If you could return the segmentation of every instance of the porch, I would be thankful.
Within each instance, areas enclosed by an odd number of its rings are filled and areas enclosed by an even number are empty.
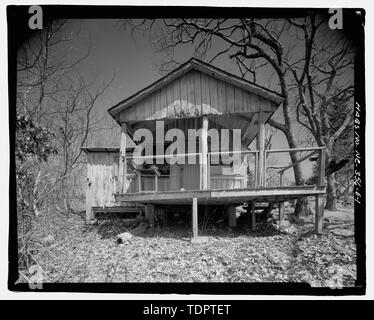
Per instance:
[[[253,150],[222,152],[197,153],[192,155],[199,157],[199,188],[188,188],[182,182],[177,189],[171,178],[158,174],[156,170],[153,175],[149,174],[143,175],[139,172],[132,174],[127,174],[125,180],[129,185],[126,193],[115,193],[115,201],[122,204],[135,202],[146,204],[146,215],[152,224],[155,206],[180,205],[192,205],[192,213],[193,237],[196,238],[198,233],[197,229],[198,219],[197,211],[198,205],[209,206],[227,206],[230,220],[235,220],[235,207],[247,202],[252,213],[252,227],[255,228],[255,219],[254,204],[258,202],[279,203],[279,219],[284,220],[284,202],[300,198],[314,196],[316,201],[315,220],[315,229],[318,234],[322,234],[323,224],[323,197],[326,191],[324,178],[325,166],[325,148],[314,147],[312,148]],[[241,164],[246,166],[246,175],[232,175],[220,176],[211,174],[211,160],[214,155],[221,156],[227,154],[231,155],[238,153],[241,158]],[[318,165],[317,174],[304,185],[286,184],[285,179],[286,172],[297,164],[308,160],[314,156]],[[267,165],[269,155],[279,153],[293,153],[303,153],[295,163],[286,165],[275,170],[278,177],[277,182],[267,178],[271,175],[274,179],[274,169]],[[178,155],[169,155],[147,156],[152,158],[185,157],[191,156],[191,154],[180,154]],[[126,162],[136,157],[126,157]]]

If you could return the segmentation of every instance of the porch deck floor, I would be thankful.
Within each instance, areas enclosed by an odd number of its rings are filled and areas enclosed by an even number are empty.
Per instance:
[[[134,193],[118,193],[114,195],[117,202],[133,202],[159,204],[191,204],[193,198],[197,198],[200,205],[201,204],[213,204],[217,205],[232,204],[241,204],[248,201],[267,202],[280,202],[300,198],[300,197],[321,195],[325,193],[325,187],[309,186],[295,186],[291,187],[261,188],[252,189],[250,188],[244,189],[229,189],[187,190],[165,191],[150,191]]]

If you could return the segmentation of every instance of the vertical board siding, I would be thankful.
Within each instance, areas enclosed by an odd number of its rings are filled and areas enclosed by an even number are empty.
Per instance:
[[[221,113],[225,113],[227,112],[226,103],[226,96],[225,91],[226,91],[225,87],[225,83],[222,81],[217,81],[217,93],[218,91],[217,98],[217,108]]]
[[[209,77],[209,86],[210,104],[211,108],[210,109],[210,113],[214,114],[218,114],[220,113],[218,109],[218,84],[216,79],[212,77]]]
[[[155,94],[155,113],[153,114],[157,114],[161,109],[161,94],[159,89]]]
[[[200,165],[198,164],[193,165],[185,164],[187,165],[182,165],[183,175],[183,184],[181,187],[185,188],[185,190],[195,190],[199,189],[200,181]]]
[[[103,152],[99,153],[94,153],[88,154],[87,161],[87,206],[96,207],[110,207],[115,205],[114,196],[116,189],[118,177],[118,161],[119,157],[116,153]]]
[[[249,113],[261,111],[270,112],[274,111],[274,103],[269,100],[206,74],[193,70],[174,80],[160,89],[136,103],[132,106],[122,111],[120,116],[122,121],[130,121],[151,120],[167,118],[188,117],[196,117],[209,114],[219,114]]]
[[[185,81],[185,77],[183,77],[180,79],[181,101],[181,112],[183,115],[183,111],[187,109],[188,97],[188,93],[187,82]]]
[[[188,89],[188,93],[187,110],[185,110],[185,113],[187,113],[187,111],[190,116],[198,116],[199,114],[199,112],[196,107],[195,100],[195,92],[194,79],[193,72],[189,72],[186,76],[186,80]]]
[[[225,85],[226,89],[226,99],[227,113],[234,112],[235,112],[235,101],[234,96],[235,98],[234,91],[234,87],[228,84]]]
[[[175,107],[174,109],[176,114],[180,114],[181,108],[181,81],[180,79],[176,79],[173,83],[174,95],[174,101]]]
[[[201,80],[201,76],[200,78],[201,73],[197,72],[192,73],[194,77],[193,81],[195,90],[195,103],[196,109],[198,114],[201,114],[202,110],[202,93]]]
[[[201,82],[202,100],[202,105],[201,112],[202,114],[206,114],[210,113],[210,104],[209,85],[209,79],[207,75],[203,74],[201,74]]]
[[[172,84],[167,85],[165,89],[166,93],[166,100],[167,110],[167,114],[175,114],[174,109],[173,101],[174,101],[173,87],[171,86],[174,84],[170,83]]]

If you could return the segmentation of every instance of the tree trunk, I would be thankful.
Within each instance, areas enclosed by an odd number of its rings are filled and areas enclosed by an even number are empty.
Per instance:
[[[284,98],[283,107],[284,125],[281,129],[285,135],[290,149],[294,149],[298,147],[294,134],[290,111],[289,102],[288,89],[285,78],[285,71],[281,72],[278,72],[281,88],[282,95]],[[296,163],[298,158],[297,152],[290,152],[291,163],[295,163],[293,168],[295,179],[296,185],[303,185],[304,183],[303,175],[302,171],[302,167],[300,163]],[[302,198],[297,200],[294,212],[293,217],[296,221],[300,215],[304,214],[307,210],[307,200]]]
[[[299,217],[303,216],[307,216],[309,214],[308,203],[308,199],[305,197],[304,197],[297,200],[296,203],[294,211],[294,215],[293,215],[292,219],[294,222],[298,222],[299,221]]]
[[[327,199],[325,207],[325,209],[332,211],[336,211],[337,209],[337,201],[336,184],[335,173],[333,173],[327,176]]]
[[[296,152],[290,152],[290,156],[292,163],[296,163],[295,166],[293,168],[295,179],[296,186],[297,185],[302,185],[304,184],[304,180],[303,176],[301,163],[297,163],[298,157]],[[308,213],[308,203],[307,198],[301,198],[297,200],[295,207],[294,213],[292,219],[296,222],[300,216],[307,215]],[[287,135],[286,134],[288,142],[290,148],[292,149],[297,148],[297,143],[296,145],[295,139],[291,131],[290,129]]]

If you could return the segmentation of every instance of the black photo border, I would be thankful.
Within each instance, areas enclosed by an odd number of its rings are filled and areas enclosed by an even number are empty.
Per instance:
[[[254,295],[325,295],[335,296],[348,295],[364,295],[366,290],[366,254],[365,231],[366,196],[365,181],[365,102],[365,51],[364,36],[365,10],[360,8],[343,9],[343,31],[355,43],[357,50],[354,75],[355,79],[355,107],[359,108],[355,114],[355,167],[355,202],[354,206],[355,214],[355,239],[357,246],[357,278],[355,287],[346,287],[342,289],[312,288],[309,284],[297,283],[43,283],[42,290],[32,289],[25,283],[15,284],[18,278],[17,219],[16,210],[15,151],[16,80],[16,63],[17,49],[33,32],[28,28],[29,6],[16,6],[12,5],[7,7],[8,40],[9,126],[10,149],[9,204],[9,254],[8,289],[12,291],[73,292],[121,293],[194,294],[219,295],[223,294]],[[58,5],[42,5],[44,24],[59,18],[80,19],[157,18],[188,17],[221,17],[233,18],[244,17],[299,17],[311,10],[327,16],[329,8],[261,8],[239,7],[184,7],[176,6],[172,7],[154,6],[112,6]]]

